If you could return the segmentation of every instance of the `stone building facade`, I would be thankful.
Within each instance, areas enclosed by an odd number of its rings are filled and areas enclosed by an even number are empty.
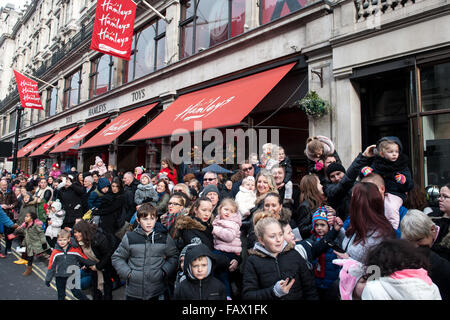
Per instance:
[[[358,153],[384,135],[397,135],[402,139],[405,152],[409,155],[413,172],[419,185],[442,184],[450,177],[444,163],[450,158],[450,100],[449,89],[450,33],[444,31],[450,26],[450,0],[388,0],[384,1],[346,0],[289,0],[147,1],[166,17],[164,21],[141,1],[137,1],[134,42],[131,60],[127,61],[100,54],[89,49],[95,13],[96,0],[36,0],[23,12],[13,17],[11,8],[2,8],[0,47],[2,63],[0,98],[0,141],[14,141],[16,105],[20,103],[12,73],[13,69],[31,74],[56,88],[40,83],[41,98],[45,111],[25,109],[20,134],[19,149],[35,138],[70,128],[80,127],[95,120],[107,118],[105,125],[125,112],[150,104],[158,104],[123,135],[108,145],[96,148],[74,149],[64,153],[47,153],[39,157],[21,157],[20,167],[33,172],[40,157],[85,170],[100,153],[107,163],[128,169],[140,164],[150,168],[158,166],[159,159],[170,151],[171,143],[166,137],[131,143],[126,141],[183,95],[295,62],[295,66],[242,121],[247,127],[280,129],[280,141],[299,172],[303,172],[305,165],[305,140],[310,135],[327,135],[334,141],[346,167]],[[312,89],[332,105],[331,113],[319,119],[310,118],[292,105]],[[3,159],[3,166],[11,165],[9,160]]]

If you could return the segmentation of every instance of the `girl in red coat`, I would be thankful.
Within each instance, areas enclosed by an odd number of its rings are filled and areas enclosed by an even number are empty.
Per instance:
[[[163,158],[161,161],[161,168],[160,173],[166,173],[169,178],[174,184],[175,186],[178,182],[177,181],[177,172],[171,160],[167,158]]]

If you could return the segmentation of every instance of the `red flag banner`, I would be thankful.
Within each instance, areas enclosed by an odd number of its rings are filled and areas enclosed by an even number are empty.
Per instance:
[[[136,9],[137,5],[132,0],[97,0],[96,13],[93,32],[91,42],[91,49],[127,60],[130,60]]]
[[[44,110],[43,106],[42,106],[39,94],[37,82],[34,81],[14,70],[14,72],[21,102],[22,107],[26,108],[30,108]]]

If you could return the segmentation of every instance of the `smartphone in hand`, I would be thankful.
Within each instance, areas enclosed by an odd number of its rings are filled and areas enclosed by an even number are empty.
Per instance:
[[[345,253],[346,251],[342,248],[333,242],[327,241],[325,239],[325,243],[331,248],[337,252],[341,253]]]

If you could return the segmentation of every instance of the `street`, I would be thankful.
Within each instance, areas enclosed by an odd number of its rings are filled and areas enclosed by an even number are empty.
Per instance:
[[[25,271],[26,265],[19,265],[12,263],[20,257],[20,254],[16,252],[17,242],[13,242],[13,251],[7,255],[6,259],[0,259],[0,300],[57,300],[57,293],[54,279],[50,287],[46,286],[44,281],[47,270],[48,261],[43,258],[35,258],[33,265],[33,273],[26,277],[21,274]],[[124,286],[113,291],[113,300],[124,300]],[[76,300],[68,289],[66,291],[66,300]],[[4,239],[1,239],[1,252],[4,252],[5,244]],[[89,290],[84,290],[85,294],[90,298],[93,298]]]

